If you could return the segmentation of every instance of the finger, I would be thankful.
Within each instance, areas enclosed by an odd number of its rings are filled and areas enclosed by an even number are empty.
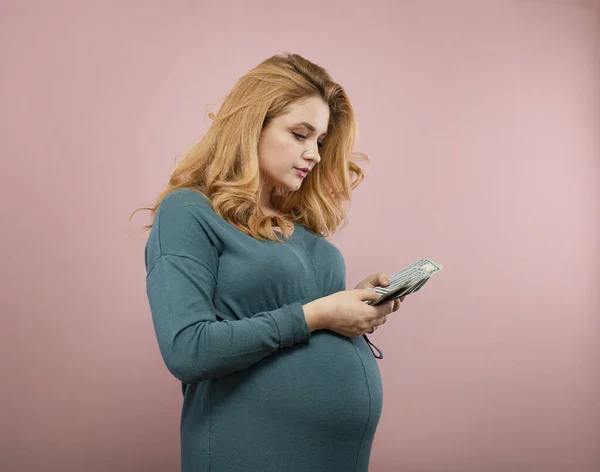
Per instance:
[[[371,329],[372,329],[371,333],[375,331],[379,327],[384,324],[387,320],[387,318],[388,317],[384,316],[383,317],[376,321],[374,325],[373,325]]]
[[[378,272],[369,275],[363,280],[374,287],[386,285],[385,280],[390,280],[385,272]]]
[[[375,317],[378,318],[382,317],[387,315],[393,311],[394,301],[392,300],[393,301],[388,301],[381,304],[375,307],[376,311]]]
[[[363,300],[370,300],[375,301],[380,298],[380,296],[374,288],[373,289],[369,288],[370,289],[358,289],[361,290],[361,294]]]

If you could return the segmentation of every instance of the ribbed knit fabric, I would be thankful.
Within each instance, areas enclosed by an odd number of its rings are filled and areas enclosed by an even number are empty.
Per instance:
[[[184,395],[180,431],[182,472],[367,472],[372,443],[382,408],[382,384],[377,362],[365,337],[349,338],[327,330],[309,331],[302,306],[310,301],[345,289],[345,263],[341,252],[326,239],[297,223],[292,237],[282,242],[260,241],[242,232],[215,213],[207,199],[193,190],[177,190],[166,197],[159,207],[145,249],[148,300],[160,352],[169,371],[181,382]]]

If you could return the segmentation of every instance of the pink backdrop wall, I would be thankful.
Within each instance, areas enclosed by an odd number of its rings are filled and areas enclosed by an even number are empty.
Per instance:
[[[600,470],[599,404],[600,228],[600,8],[595,1],[513,1],[365,2],[351,7],[347,2],[211,1],[1,1],[0,6],[0,135],[2,164],[1,369],[0,471],[171,471],[179,469],[180,386],[163,365],[154,336],[146,297],[143,251],[147,233],[126,230],[132,209],[151,204],[166,182],[176,159],[206,130],[208,105],[218,103],[240,75],[274,53],[293,50],[326,67],[351,95],[361,125],[357,149],[370,155],[373,165],[364,184],[356,191],[349,226],[332,240],[346,256],[349,288],[369,273],[384,270],[390,274],[424,256],[443,263],[444,269],[423,291],[410,297],[371,339],[386,353],[380,365],[384,383],[384,408],[369,469],[375,472],[592,472]],[[133,219],[133,228],[149,222],[146,211]]]

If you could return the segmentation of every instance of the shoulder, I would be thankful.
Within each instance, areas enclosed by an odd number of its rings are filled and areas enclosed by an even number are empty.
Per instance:
[[[166,195],[160,202],[146,246],[146,263],[148,272],[162,255],[173,255],[195,260],[213,260],[216,256],[220,244],[218,236],[215,231],[215,214],[209,200],[197,191],[188,189],[178,189]]]
[[[156,219],[157,223],[162,221],[163,226],[165,223],[172,224],[186,221],[198,223],[205,221],[213,222],[215,214],[210,200],[199,192],[191,189],[178,189],[167,194],[161,201],[157,210]]]
[[[178,189],[166,195],[162,200],[158,208],[155,221],[160,240],[164,242],[168,240],[176,240],[194,235],[198,237],[205,233],[213,233],[216,224],[215,220],[216,214],[209,199],[197,191],[190,189]]]
[[[197,191],[190,189],[178,189],[167,194],[162,200],[159,206],[159,210],[172,212],[173,211],[180,211],[190,206],[197,206],[212,209],[212,205],[209,199]]]

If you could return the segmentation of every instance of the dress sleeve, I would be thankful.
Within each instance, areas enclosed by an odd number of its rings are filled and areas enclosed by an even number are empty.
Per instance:
[[[206,230],[207,221],[202,207],[192,207],[179,204],[175,201],[164,199],[159,208],[146,246],[147,292],[155,332],[162,357],[168,369],[178,379],[187,384],[226,375],[246,368],[280,349],[299,343],[308,343],[311,336],[302,306],[303,301],[299,300],[273,310],[261,312],[238,320],[218,320],[212,300],[216,284],[218,257],[217,249]]]

